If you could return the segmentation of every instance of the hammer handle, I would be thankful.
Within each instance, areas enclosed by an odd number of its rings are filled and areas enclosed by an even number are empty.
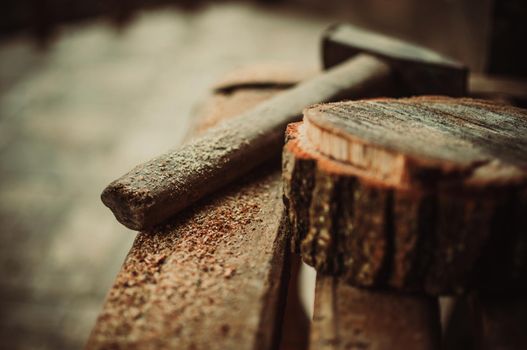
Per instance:
[[[290,123],[299,120],[304,108],[313,104],[327,102],[345,98],[358,98],[380,93],[390,83],[391,69],[389,65],[376,57],[365,54],[360,54],[351,59],[266,101],[239,116],[221,123],[201,136],[180,148],[160,156],[136,167],[120,178],[114,181],[103,191],[101,198],[105,205],[111,209],[119,222],[134,230],[144,230],[159,224],[204,196],[217,190],[279,153],[283,144],[285,127]]]

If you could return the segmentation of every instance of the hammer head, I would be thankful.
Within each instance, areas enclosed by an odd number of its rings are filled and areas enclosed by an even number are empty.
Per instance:
[[[388,62],[392,68],[397,82],[397,95],[404,96],[412,95],[439,94],[454,96],[460,96],[465,95],[468,70],[464,65],[451,59],[445,57],[436,52],[414,44],[366,30],[347,24],[340,24],[328,28],[324,35],[322,45],[322,51],[324,70],[345,61],[360,53],[370,54]]]

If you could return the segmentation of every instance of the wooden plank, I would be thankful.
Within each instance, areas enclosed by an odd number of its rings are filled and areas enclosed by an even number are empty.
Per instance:
[[[283,212],[281,183],[277,161],[273,161],[249,174],[246,179],[201,202],[193,208],[185,211],[165,227],[139,234],[113,286],[88,342],[87,349],[125,348],[186,349],[270,349],[277,348],[288,277],[285,261],[288,257],[287,241],[282,219]],[[250,86],[224,96],[220,89],[204,108],[204,117],[195,125],[198,131],[239,111],[240,107],[233,107],[233,101],[247,108],[277,92],[276,86],[257,88]]]
[[[234,187],[179,217],[165,228],[139,234],[108,297],[106,304],[88,343],[87,349],[152,347],[159,349],[177,348],[212,349],[238,348],[243,349],[271,349],[277,342],[277,319],[280,315],[286,278],[283,268],[286,251],[286,236],[280,225],[282,212],[279,175],[275,167],[259,170],[260,175],[253,174],[248,182]]]
[[[412,350],[439,349],[440,339],[440,328],[437,299],[431,297],[399,294],[395,292],[363,290],[348,285],[337,278],[329,276],[317,276],[315,307],[310,342],[310,350],[363,349],[390,349],[394,350],[399,349]]]

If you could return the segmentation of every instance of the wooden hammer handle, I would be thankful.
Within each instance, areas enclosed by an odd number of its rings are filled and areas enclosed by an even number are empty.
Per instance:
[[[391,67],[373,55],[361,54],[260,104],[255,108],[232,119],[219,124],[200,137],[178,149],[160,156],[136,167],[122,177],[112,182],[103,192],[101,196],[102,200],[113,212],[119,222],[134,230],[148,229],[164,221],[204,196],[213,192],[281,152],[286,124],[299,120],[304,108],[310,105],[345,98],[356,98],[370,96],[384,90],[385,86],[390,85]]]

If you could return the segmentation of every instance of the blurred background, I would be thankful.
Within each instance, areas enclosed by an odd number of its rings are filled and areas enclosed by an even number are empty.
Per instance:
[[[339,21],[347,21],[428,46],[464,62],[475,72],[506,79],[498,88],[476,82],[474,86],[513,98],[523,93],[515,81],[527,75],[527,58],[524,52],[526,7],[520,0],[324,0],[223,1],[171,0],[96,1],[74,0],[3,0],[0,9],[0,349],[75,349],[83,346],[115,276],[136,234],[119,225],[98,198],[105,185],[134,166],[181,143],[191,123],[195,106],[207,96],[210,86],[224,74],[237,67],[258,62],[291,62],[311,68],[319,66],[319,40],[325,27]]]

